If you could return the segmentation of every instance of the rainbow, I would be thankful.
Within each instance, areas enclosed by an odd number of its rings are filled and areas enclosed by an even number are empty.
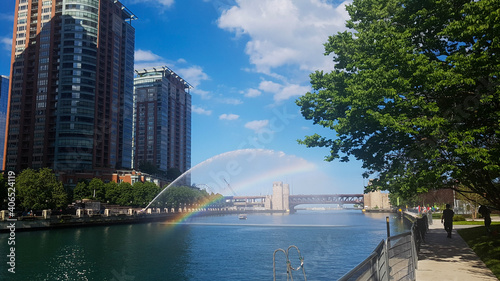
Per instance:
[[[247,178],[237,183],[233,184],[232,188],[240,194],[244,191],[250,190],[256,186],[271,185],[273,181],[278,181],[291,175],[296,175],[300,173],[309,172],[317,169],[316,165],[301,158],[296,158],[302,161],[287,161],[286,165],[277,166],[261,174],[257,177],[253,177]],[[174,225],[182,223],[187,219],[199,213],[208,206],[215,202],[220,198],[207,198],[202,201],[197,203],[196,211],[175,213],[178,215],[173,220],[169,220],[168,224],[172,224]],[[199,167],[203,164],[212,162],[215,159],[230,154],[228,153],[224,153],[211,158],[197,165],[190,170],[179,177],[180,178],[187,173],[191,172]],[[168,186],[152,200],[144,210],[162,194],[164,190],[168,189]],[[269,154],[276,155],[275,151],[265,150],[256,150],[258,151],[262,151]],[[238,150],[230,153],[236,152],[241,153],[249,153],[249,150]],[[249,196],[251,192],[247,192]],[[174,181],[171,185],[175,183]]]
[[[259,177],[255,177],[244,181],[234,185],[235,189],[240,191],[249,190],[252,186],[263,185],[267,185],[271,186],[273,181],[279,181],[284,178],[290,175],[295,175],[301,173],[312,171],[316,169],[315,165],[311,163],[299,163],[283,167],[278,167],[275,169],[268,171],[263,174],[259,175]]]

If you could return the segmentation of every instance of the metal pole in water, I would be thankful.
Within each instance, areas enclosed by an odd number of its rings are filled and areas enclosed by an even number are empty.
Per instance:
[[[390,237],[390,227],[389,220],[389,216],[386,217],[387,232],[387,237]]]

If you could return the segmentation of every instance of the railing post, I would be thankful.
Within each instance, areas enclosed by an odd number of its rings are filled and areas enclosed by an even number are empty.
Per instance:
[[[387,216],[386,218],[387,234],[388,239],[390,236],[390,229],[389,216]]]

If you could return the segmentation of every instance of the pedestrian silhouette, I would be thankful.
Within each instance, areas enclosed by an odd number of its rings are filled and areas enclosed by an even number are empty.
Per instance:
[[[450,238],[451,238],[451,234],[453,226],[453,221],[454,211],[450,209],[450,204],[446,204],[446,208],[443,212],[441,219],[441,223],[443,223],[444,220],[444,227],[448,234],[447,237]]]
[[[487,206],[481,205],[478,210],[478,211],[482,216],[484,219],[484,224],[488,232],[490,232],[491,218],[490,214],[491,212]]]

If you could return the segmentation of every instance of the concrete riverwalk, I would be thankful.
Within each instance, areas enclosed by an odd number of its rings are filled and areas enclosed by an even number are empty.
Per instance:
[[[418,263],[416,273],[416,281],[433,281],[437,280],[458,281],[466,280],[469,281],[497,281],[499,280],[486,266],[460,236],[456,231],[457,229],[476,226],[464,225],[454,225],[452,234],[452,238],[447,238],[447,234],[439,219],[434,219],[425,237],[425,242],[422,243],[418,257]]]

